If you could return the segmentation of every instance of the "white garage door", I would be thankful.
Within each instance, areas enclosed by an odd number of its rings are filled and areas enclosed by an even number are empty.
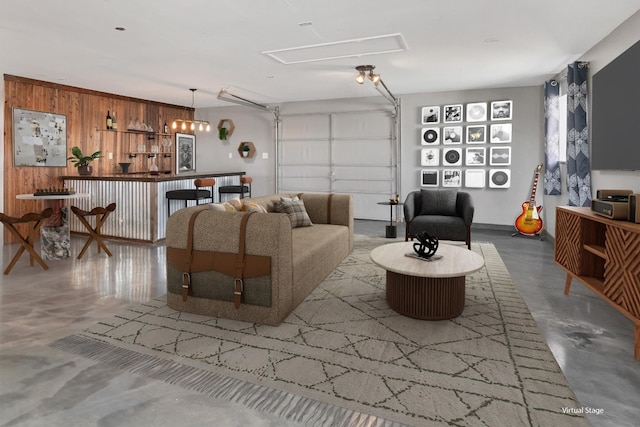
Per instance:
[[[390,207],[376,204],[387,200],[398,192],[398,150],[396,121],[391,111],[386,110],[365,111],[315,114],[282,115],[278,159],[278,192],[309,192],[351,194],[354,198],[354,217],[364,219],[390,220]]]

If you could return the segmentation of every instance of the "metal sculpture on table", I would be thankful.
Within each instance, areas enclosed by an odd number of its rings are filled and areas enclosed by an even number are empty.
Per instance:
[[[416,237],[419,243],[414,243],[413,246],[415,252],[419,257],[427,259],[431,258],[436,252],[438,248],[439,244],[437,237],[429,235],[426,231],[424,231],[417,234]]]

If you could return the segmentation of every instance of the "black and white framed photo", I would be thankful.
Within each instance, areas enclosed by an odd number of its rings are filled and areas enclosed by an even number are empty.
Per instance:
[[[474,125],[470,126],[467,126],[466,131],[466,142],[469,144],[481,144],[486,142],[486,125]]]
[[[422,169],[421,172],[421,186],[426,187],[437,187],[439,184],[439,171],[434,169]]]
[[[510,100],[505,100],[501,101],[497,101],[491,102],[491,120],[511,120],[513,116],[513,102]]]
[[[511,147],[506,147],[491,147],[489,156],[490,166],[507,166],[511,164]]]
[[[445,126],[442,131],[442,135],[443,144],[461,144],[463,136],[463,126]]]
[[[433,128],[423,128],[421,134],[422,132],[422,137],[421,141],[422,145],[436,145],[440,144],[440,130],[437,126]]]
[[[484,169],[465,169],[465,175],[464,179],[465,187],[470,188],[485,188],[486,172]]]
[[[436,124],[440,122],[440,106],[430,106],[426,107],[422,107],[422,124]]]
[[[421,166],[439,166],[439,148],[426,148],[421,150]]]
[[[489,188],[510,188],[510,169],[489,169]]]
[[[466,111],[467,122],[478,122],[487,120],[487,102],[479,102],[477,103],[471,103],[467,104]]]
[[[176,174],[195,172],[196,170],[196,137],[192,134],[176,133]]]
[[[486,150],[483,146],[482,148],[478,147],[472,148],[466,148],[465,159],[465,164],[468,166],[484,166],[486,163]]]
[[[494,124],[490,125],[490,143],[506,143],[511,142],[512,138],[512,123],[505,123],[503,124]]]
[[[443,148],[442,153],[443,151],[443,155],[442,162],[443,166],[458,166],[462,165],[462,148]]]
[[[463,121],[463,107],[460,103],[455,105],[445,105],[443,108],[444,111],[443,116],[443,123],[457,123]]]
[[[444,169],[442,172],[442,187],[461,187],[462,181],[462,173],[461,169]]]

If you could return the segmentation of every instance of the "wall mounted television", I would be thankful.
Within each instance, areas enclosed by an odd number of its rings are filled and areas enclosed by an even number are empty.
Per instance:
[[[594,75],[592,81],[591,150],[591,164],[593,170],[640,170],[640,40]]]

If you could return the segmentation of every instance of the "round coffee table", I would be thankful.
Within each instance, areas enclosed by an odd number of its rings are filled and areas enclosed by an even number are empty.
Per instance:
[[[443,257],[436,260],[422,260],[404,255],[413,252],[413,242],[397,242],[383,245],[374,249],[370,255],[373,262],[387,271],[386,295],[389,306],[400,314],[415,318],[429,320],[438,320],[454,318],[463,312],[465,301],[465,276],[481,269],[484,265],[483,257],[466,248],[440,243],[436,254]]]

